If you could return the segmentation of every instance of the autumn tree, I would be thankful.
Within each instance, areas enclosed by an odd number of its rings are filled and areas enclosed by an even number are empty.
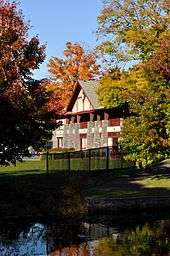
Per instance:
[[[136,78],[134,82],[136,89],[131,88],[127,91],[133,91],[132,98],[130,94],[126,99],[129,103],[131,114],[129,118],[125,119],[124,124],[122,146],[126,153],[126,158],[135,161],[140,166],[146,166],[170,156],[170,72],[169,74],[170,66],[169,56],[170,50],[170,41],[167,37],[161,40],[160,47],[155,51],[150,59],[139,65],[140,78]],[[132,83],[131,73],[129,73],[129,79]],[[145,87],[142,81],[141,76],[143,76],[143,81],[145,81]]]
[[[99,73],[99,67],[96,63],[96,57],[94,53],[89,52],[85,52],[82,46],[78,43],[74,43],[68,42],[64,50],[64,58],[59,58],[55,57],[51,58],[48,64],[50,75],[51,73],[51,82],[49,88],[55,92],[54,96],[52,99],[52,103],[54,108],[56,104],[60,104],[64,108],[65,108],[73,91],[78,80],[90,80],[95,78]],[[56,94],[56,99],[55,97]]]
[[[170,86],[170,40],[169,33],[166,33],[168,34],[161,38],[159,46],[154,52],[148,61],[145,61],[142,66],[147,77],[151,82],[157,80],[159,84],[161,80],[162,84],[162,86],[165,88],[169,88]]]
[[[114,61],[119,63],[121,61],[126,63],[130,60],[142,60],[150,57],[155,48],[159,47],[159,42],[162,37],[166,34],[169,27],[169,14],[170,4],[169,0],[129,0],[108,0],[103,2],[104,4],[101,13],[98,17],[98,23],[99,25],[97,33],[102,42],[98,47],[98,49],[102,54],[109,55],[109,60]]]
[[[163,45],[158,49],[148,61],[133,67],[134,68],[128,71],[114,70],[103,77],[98,93],[99,93],[99,99],[103,106],[110,107],[117,107],[126,102],[128,104],[129,116],[124,116],[123,129],[121,135],[121,145],[124,152],[124,156],[126,160],[130,160],[135,162],[137,166],[144,167],[167,157],[170,155],[170,106],[169,101],[170,97],[169,68],[169,58],[164,58],[164,54],[170,47],[168,43],[164,49],[162,49]]]
[[[170,106],[169,102],[170,96],[170,57],[170,46],[168,20],[168,2],[164,1],[144,1],[146,0],[136,1],[131,0],[129,1],[108,1],[102,13],[106,15],[105,19],[112,16],[109,20],[110,31],[115,39],[117,35],[120,43],[124,43],[124,49],[128,51],[129,57],[123,60],[126,61],[133,58],[138,59],[138,63],[128,70],[124,70],[119,68],[115,68],[113,62],[113,68],[102,78],[99,90],[99,98],[104,107],[116,107],[127,102],[129,110],[129,115],[124,117],[123,129],[121,135],[121,145],[124,152],[125,159],[134,161],[140,167],[145,167],[153,163],[170,156]],[[110,52],[110,55],[120,53],[115,41],[111,39],[109,42],[115,46],[114,50]],[[162,23],[157,24],[155,16],[160,23],[162,19]],[[118,5],[122,7],[115,12]],[[117,16],[122,12],[122,18]],[[162,29],[159,28],[163,25]],[[131,37],[128,35],[134,35]],[[105,22],[103,25],[106,26]]]
[[[36,148],[42,147],[50,137],[55,125],[53,121],[54,117],[54,113],[48,109],[49,93],[47,90],[47,80],[35,80],[31,77],[34,70],[38,68],[40,64],[44,61],[45,55],[44,51],[45,47],[41,45],[38,38],[34,37],[29,40],[28,37],[28,31],[29,27],[25,22],[21,12],[15,2],[11,3],[5,0],[0,0],[0,164],[14,163],[22,158],[23,155],[28,155],[28,147],[31,146]]]

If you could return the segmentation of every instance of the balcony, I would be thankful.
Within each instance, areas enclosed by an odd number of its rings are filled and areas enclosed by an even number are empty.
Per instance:
[[[88,125],[88,122],[81,122],[80,125],[80,129],[86,129]]]

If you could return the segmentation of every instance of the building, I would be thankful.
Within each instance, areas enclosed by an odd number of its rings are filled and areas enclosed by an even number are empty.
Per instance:
[[[52,138],[54,148],[73,148],[76,150],[92,148],[96,148],[109,146],[117,148],[121,130],[122,126],[123,117],[125,113],[125,107],[123,106],[119,108],[107,109],[103,108],[100,104],[98,100],[97,93],[97,89],[100,82],[94,81],[79,81],[76,86],[74,90],[64,115],[61,120],[63,125],[56,129],[53,135],[53,140]]]

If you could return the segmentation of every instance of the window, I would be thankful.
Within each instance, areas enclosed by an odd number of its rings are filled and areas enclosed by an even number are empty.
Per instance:
[[[63,139],[64,138],[61,137],[57,138],[57,146],[58,148],[62,148],[63,146]]]

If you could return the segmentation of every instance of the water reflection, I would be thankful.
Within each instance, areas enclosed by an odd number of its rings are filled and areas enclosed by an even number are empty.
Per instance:
[[[77,221],[66,220],[61,222],[57,221],[35,221],[25,220],[17,222],[18,221],[3,221],[0,225],[0,255],[3,256],[59,256],[115,256],[131,256],[164,255],[170,255],[170,220],[169,216],[163,216],[159,215],[155,216],[150,214],[141,216],[137,215],[121,216],[109,216],[94,218],[89,218],[88,221],[81,223]]]
[[[101,256],[113,256],[111,255],[119,256],[132,255],[136,256],[141,255],[141,256],[158,255],[170,255],[170,221],[160,221],[152,223],[151,224],[147,223],[143,226],[138,226],[133,230],[126,230],[122,233],[121,233],[116,236],[112,236],[108,238],[101,239],[96,247],[96,255]]]
[[[29,225],[23,225],[21,231],[21,225],[17,223],[10,223],[10,224],[3,227],[1,225],[0,236],[0,255],[3,256],[11,255],[12,256],[26,255],[30,256],[35,255],[45,255],[46,248],[45,237],[45,232],[44,225],[38,223],[31,226]]]

